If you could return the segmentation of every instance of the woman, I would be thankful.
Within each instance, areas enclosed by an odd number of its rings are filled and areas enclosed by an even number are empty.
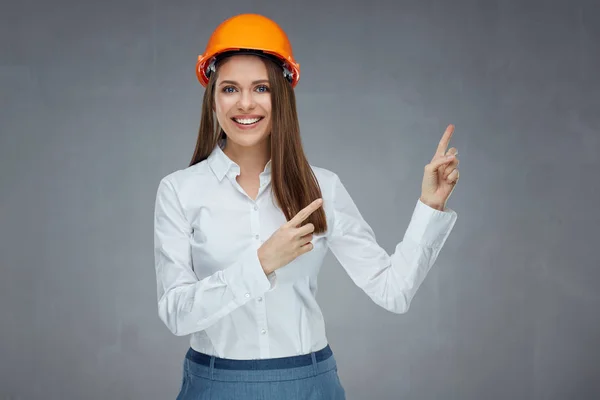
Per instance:
[[[338,377],[336,361],[327,340],[322,314],[316,301],[317,275],[329,248],[354,281],[377,304],[394,313],[405,313],[416,291],[436,259],[455,222],[456,214],[444,206],[458,179],[456,149],[446,150],[454,127],[448,127],[430,164],[426,165],[421,194],[404,237],[391,257],[382,249],[336,173],[309,164],[302,149],[294,92],[300,72],[287,37],[276,23],[260,15],[246,14],[228,19],[215,30],[197,64],[197,77],[205,89],[199,135],[190,166],[164,177],[158,187],[155,212],[155,251],[159,317],[175,335],[191,335],[190,347],[184,361],[183,381],[178,399],[345,399],[345,392]]]

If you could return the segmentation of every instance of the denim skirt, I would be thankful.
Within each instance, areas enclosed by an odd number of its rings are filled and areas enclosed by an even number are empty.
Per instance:
[[[337,364],[329,344],[322,350],[305,355],[269,359],[247,360],[235,360],[220,358],[200,353],[190,348],[187,353],[184,361],[182,385],[177,400],[332,400],[345,400],[345,391],[341,384],[337,371]]]

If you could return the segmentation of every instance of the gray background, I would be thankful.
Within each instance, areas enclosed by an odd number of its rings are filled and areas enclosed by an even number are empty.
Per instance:
[[[591,399],[600,397],[599,201],[600,189],[600,6],[594,1],[310,1],[283,2],[271,1],[52,1],[3,2],[0,25],[0,338],[0,399],[174,399],[177,392],[188,338],[173,337],[158,319],[152,246],[152,219],[155,191],[161,177],[189,163],[195,142],[203,90],[194,77],[195,62],[213,28],[226,17],[243,12],[260,12],[276,20],[288,32],[303,71],[297,93],[304,144],[311,163],[338,172],[385,250],[391,251],[402,237],[418,197],[422,175],[448,122],[457,124],[452,144],[459,149],[461,180],[448,205],[459,213],[459,220],[407,315],[395,315],[378,308],[354,285],[330,253],[321,274],[319,298],[348,399]]]

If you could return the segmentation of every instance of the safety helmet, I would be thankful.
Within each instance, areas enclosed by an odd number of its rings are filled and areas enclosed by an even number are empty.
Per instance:
[[[278,24],[266,17],[256,14],[241,14],[230,18],[221,23],[210,36],[204,53],[198,56],[196,67],[196,75],[202,86],[206,87],[210,76],[215,70],[215,62],[222,57],[234,54],[252,54],[273,59],[282,67],[284,75],[294,88],[297,84],[300,77],[300,65],[295,61],[290,41],[285,33]]]

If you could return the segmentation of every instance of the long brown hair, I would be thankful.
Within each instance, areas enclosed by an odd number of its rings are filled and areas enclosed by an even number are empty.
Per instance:
[[[282,68],[270,60],[261,57],[267,68],[270,87],[272,109],[271,114],[271,177],[272,190],[277,204],[281,209],[288,221],[292,218],[302,209],[318,198],[323,197],[315,175],[307,160],[303,149],[297,112],[295,94],[293,89],[282,73]],[[197,141],[190,165],[196,164],[206,159],[221,140],[226,140],[226,134],[219,125],[213,111],[215,102],[214,95],[219,66],[223,60],[216,62],[216,72],[211,75],[204,94],[201,118]],[[324,233],[327,229],[327,223],[323,206],[310,215],[302,224],[311,223],[315,226],[314,233]]]

